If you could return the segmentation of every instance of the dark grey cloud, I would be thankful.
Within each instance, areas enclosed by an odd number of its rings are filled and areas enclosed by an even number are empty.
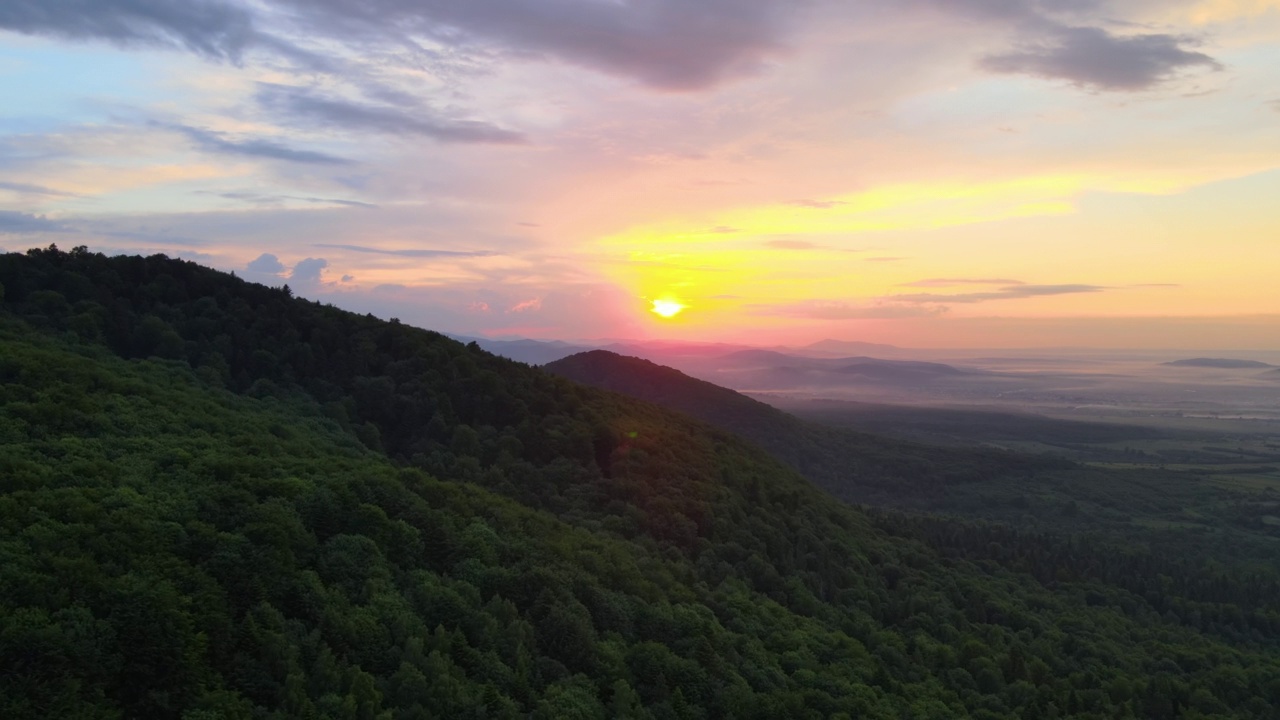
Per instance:
[[[904,287],[948,287],[958,285],[984,285],[1017,286],[1026,284],[1018,280],[991,278],[930,278],[899,284]]]
[[[316,127],[335,128],[361,132],[374,132],[427,137],[444,142],[508,144],[520,144],[526,142],[524,135],[477,120],[456,120],[434,117],[430,111],[419,107],[404,108],[388,105],[377,105],[318,95],[304,88],[262,83],[256,97],[257,101],[267,109],[286,118]]]
[[[252,16],[244,6],[218,0],[4,0],[0,5],[0,28],[28,35],[41,35],[76,40],[102,40],[125,46],[170,47],[183,48],[210,59],[238,62],[245,50],[259,38]]]
[[[458,251],[434,249],[409,249],[391,250],[355,245],[333,244],[321,244],[313,244],[313,247],[328,249],[337,249],[360,253],[416,258],[440,258],[451,257],[464,258],[489,257],[499,254],[491,251]]]
[[[897,302],[942,304],[957,303],[977,303],[998,300],[1004,300],[1057,295],[1101,292],[1111,288],[1104,286],[1080,284],[1037,285],[1021,284],[1001,288],[988,292],[946,294],[928,293],[891,295],[885,299]]]
[[[280,261],[276,255],[268,253],[263,253],[259,257],[247,264],[246,269],[250,271],[259,273],[276,274],[284,271],[285,267]]]
[[[224,134],[185,125],[166,125],[157,123],[157,126],[177,131],[185,135],[204,151],[211,153],[252,157],[306,164],[339,165],[352,164],[350,160],[320,152],[297,149],[274,141],[259,138],[251,139],[230,139]]]
[[[0,210],[0,233],[11,234],[19,234],[49,232],[66,232],[71,230],[60,223],[50,220],[45,217],[13,211],[6,211]]]
[[[287,195],[266,194],[244,191],[215,192],[207,191],[196,191],[197,194],[212,195],[226,199],[237,200],[256,205],[279,205],[289,201],[294,201],[315,204],[336,205],[372,209],[378,209],[377,205],[365,202],[343,199]]]
[[[290,275],[290,280],[297,282],[308,284],[318,283],[324,270],[328,267],[328,261],[323,258],[307,258],[298,262],[294,267]]]
[[[63,197],[79,197],[79,195],[70,192],[62,191],[38,185],[29,184],[4,181],[0,181],[0,190],[6,190],[17,193],[32,195],[41,195]]]
[[[1137,91],[1151,88],[1171,78],[1180,70],[1197,66],[1220,70],[1221,65],[1209,55],[1186,48],[1191,42],[1188,38],[1164,34],[1150,34],[1119,36],[1097,27],[1059,27],[1050,32],[1045,40],[1033,43],[1013,52],[988,56],[980,60],[980,66],[992,72],[1029,75],[1049,79],[1066,80],[1080,86],[1113,91]]]

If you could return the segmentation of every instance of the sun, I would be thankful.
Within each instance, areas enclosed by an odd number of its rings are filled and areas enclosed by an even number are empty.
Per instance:
[[[672,318],[687,307],[678,301],[668,299],[658,299],[652,301],[652,312],[664,318]]]

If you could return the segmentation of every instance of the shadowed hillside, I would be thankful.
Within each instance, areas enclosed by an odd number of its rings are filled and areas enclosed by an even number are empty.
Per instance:
[[[825,402],[793,403],[804,419],[738,393],[647,361],[593,350],[549,364],[545,369],[569,378],[681,411],[751,440],[837,497],[857,503],[1000,521],[1023,527],[1060,531],[1101,531],[1153,547],[1176,548],[1189,555],[1243,559],[1269,567],[1274,564],[1277,530],[1269,520],[1275,499],[1264,493],[1206,482],[1199,474],[1141,468],[1119,469],[1074,463],[1060,455],[1017,453],[981,445],[983,438],[1036,439],[1043,448],[1088,454],[1089,444],[1104,441],[1139,442],[1156,438],[1178,438],[1178,433],[1137,426],[1084,423],[1002,413]]]

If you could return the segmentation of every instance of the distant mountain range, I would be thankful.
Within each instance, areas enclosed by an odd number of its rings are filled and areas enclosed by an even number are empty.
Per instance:
[[[1162,363],[1167,366],[1227,369],[1263,369],[1276,367],[1268,363],[1258,361],[1220,358],[1189,358]]]
[[[846,341],[831,339],[825,339],[797,349],[813,354],[822,354],[834,356],[868,353],[886,354],[899,352],[903,349],[893,345],[854,341]]]

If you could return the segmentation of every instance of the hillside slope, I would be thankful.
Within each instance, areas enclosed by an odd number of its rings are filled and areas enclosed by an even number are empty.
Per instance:
[[[683,412],[752,441],[835,496],[856,503],[995,521],[1040,530],[1101,532],[1125,542],[1213,562],[1240,563],[1274,573],[1280,532],[1267,519],[1274,511],[1274,498],[1259,490],[1206,482],[1198,474],[1145,468],[1115,469],[1074,463],[1055,455],[1016,453],[980,445],[971,439],[945,446],[886,436],[901,426],[930,427],[964,422],[980,436],[983,425],[1015,423],[1024,434],[1045,433],[1065,447],[1106,434],[1118,440],[1147,438],[1153,431],[1141,428],[932,409],[879,407],[861,421],[841,403],[814,403],[803,419],[741,394],[648,361],[592,350],[548,364],[544,369],[573,380]],[[877,417],[887,423],[877,435]]]
[[[53,249],[0,257],[0,635],[0,717],[318,718],[515,717],[565,718],[840,717],[1273,717],[1280,704],[1280,589],[1266,578],[1200,571],[1173,560],[951,523],[865,513],[835,502],[756,448],[683,415],[572,383],[431,333],[302,301],[189,263],[161,258],[112,258]]]

